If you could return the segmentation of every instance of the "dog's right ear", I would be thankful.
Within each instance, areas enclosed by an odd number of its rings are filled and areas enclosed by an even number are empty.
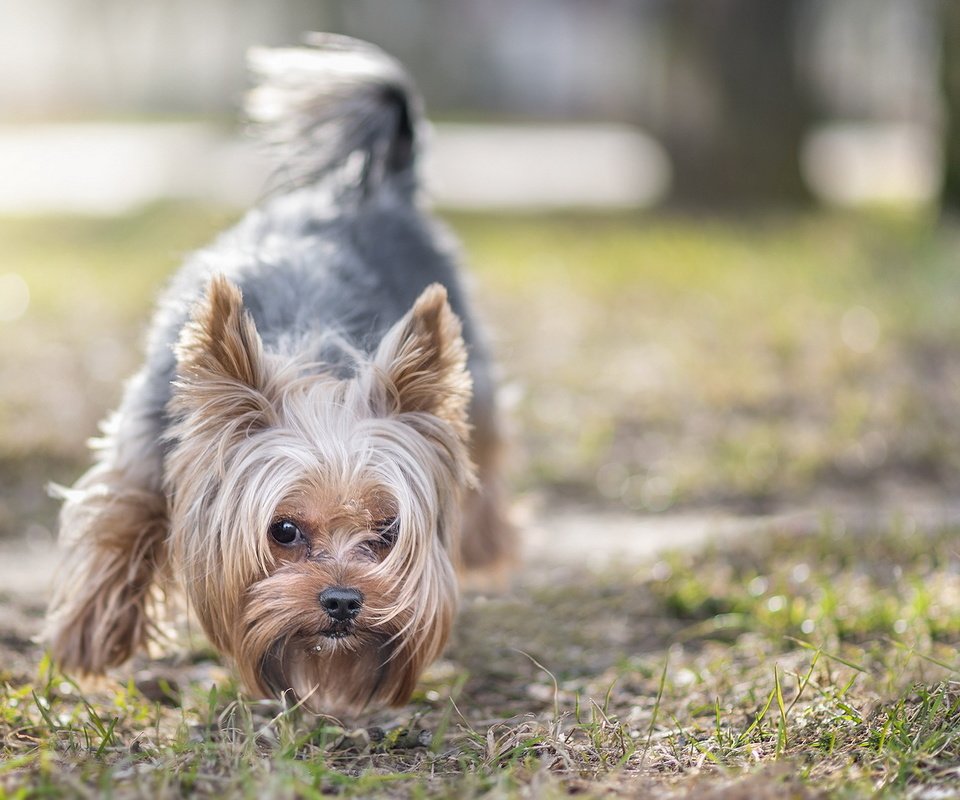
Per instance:
[[[253,321],[243,306],[242,295],[238,287],[222,275],[216,275],[211,280],[205,297],[193,311],[192,316],[183,329],[176,349],[178,373],[181,377],[233,381],[252,388],[260,388],[263,383],[263,352],[262,343]]]
[[[203,409],[204,414],[214,418],[235,417],[241,414],[271,414],[272,408],[266,396],[269,380],[262,342],[252,318],[243,305],[241,290],[223,275],[212,277],[205,298],[197,304],[189,320],[184,326],[175,349],[177,366],[172,409],[180,413]]]

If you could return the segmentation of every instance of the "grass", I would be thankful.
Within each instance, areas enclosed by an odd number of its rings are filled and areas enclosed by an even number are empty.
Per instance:
[[[141,662],[130,681],[90,691],[55,673],[33,647],[40,668],[4,671],[0,691],[0,788],[13,797],[21,789],[54,798],[105,787],[116,796],[405,796],[438,797],[614,795],[656,791],[666,796],[702,796],[706,790],[747,797],[786,791],[794,796],[917,795],[920,789],[950,786],[960,762],[960,685],[955,647],[960,639],[960,560],[955,529],[910,537],[893,529],[843,535],[825,528],[813,536],[767,531],[763,540],[679,556],[639,569],[587,573],[560,569],[507,596],[470,599],[448,656],[426,678],[411,707],[345,725],[243,698],[226,675],[201,655],[195,662]]]
[[[501,315],[505,351],[522,382],[517,391],[526,480],[576,494],[590,502],[650,511],[679,506],[722,504],[749,511],[848,489],[877,496],[893,486],[914,488],[932,482],[958,489],[960,442],[952,422],[960,373],[956,357],[960,323],[952,305],[960,287],[955,261],[956,234],[916,219],[812,216],[737,225],[685,220],[571,219],[547,223],[522,219],[505,222],[493,237],[488,221],[464,220],[459,228]],[[531,321],[522,327],[505,323],[519,317]]]
[[[352,721],[317,719],[244,697],[223,667],[202,647],[135,664],[104,685],[80,685],[54,671],[31,639],[39,627],[44,599],[0,593],[0,796],[540,797],[653,795],[667,797],[933,797],[952,790],[960,760],[960,550],[955,526],[931,524],[910,510],[920,501],[945,520],[960,488],[960,428],[954,423],[960,387],[958,229],[914,217],[817,215],[734,222],[626,216],[454,217],[505,374],[504,401],[512,421],[511,484],[542,525],[573,507],[602,513],[733,512],[851,505],[869,513],[829,516],[805,533],[769,522],[741,540],[609,568],[530,565],[508,592],[468,597],[450,651],[427,675],[409,707]],[[27,316],[0,327],[0,540],[50,541],[54,508],[41,489],[48,479],[71,481],[86,462],[84,443],[136,364],[146,314],[157,290],[185,252],[202,244],[233,215],[220,209],[169,205],[118,220],[0,218],[0,272],[20,272],[32,291]]]

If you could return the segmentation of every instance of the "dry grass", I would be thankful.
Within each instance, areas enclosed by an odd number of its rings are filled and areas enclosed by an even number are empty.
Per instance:
[[[954,530],[906,536],[898,531],[871,530],[863,534],[782,535],[770,530],[761,544],[747,542],[614,573],[593,574],[557,569],[506,595],[470,599],[446,659],[430,671],[411,707],[344,724],[283,711],[277,704],[244,701],[224,672],[201,649],[182,661],[141,662],[131,682],[85,691],[49,670],[38,649],[9,633],[2,644],[7,668],[0,693],[0,728],[4,757],[0,785],[58,797],[108,786],[116,796],[418,796],[635,796],[639,790],[665,796],[816,796],[824,792],[853,795],[877,791],[889,796],[919,796],[954,783],[960,763],[960,693],[955,652],[960,636],[960,559]]]

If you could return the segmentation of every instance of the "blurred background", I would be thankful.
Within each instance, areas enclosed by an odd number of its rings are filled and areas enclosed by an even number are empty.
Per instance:
[[[0,5],[0,502],[0,536],[50,546],[56,509],[43,492],[48,479],[72,482],[88,462],[84,444],[135,368],[152,299],[186,252],[202,245],[259,197],[271,167],[239,123],[248,46],[296,43],[304,30],[336,31],[371,40],[404,61],[422,90],[433,126],[424,170],[428,196],[460,236],[499,360],[513,444],[508,460],[512,489],[534,519],[577,518],[584,534],[616,517],[623,531],[642,516],[743,515],[839,507],[899,512],[906,525],[954,509],[960,488],[960,229],[952,216],[960,195],[960,3],[927,0],[311,0],[4,0]]]

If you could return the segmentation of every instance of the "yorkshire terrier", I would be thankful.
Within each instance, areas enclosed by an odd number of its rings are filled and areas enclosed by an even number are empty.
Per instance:
[[[513,547],[498,476],[499,429],[489,358],[459,277],[452,239],[418,203],[417,157],[423,125],[419,98],[402,66],[374,46],[344,37],[315,34],[303,48],[253,50],[250,64],[261,80],[249,96],[248,113],[281,152],[279,180],[267,199],[209,247],[189,257],[161,299],[149,334],[145,364],[127,385],[120,407],[105,423],[93,466],[64,496],[59,530],[64,562],[48,614],[46,637],[55,660],[65,671],[99,676],[157,639],[166,598],[182,592],[213,646],[234,664],[244,685],[258,696],[282,696],[318,713],[345,713],[407,702],[424,668],[442,652],[455,619],[460,569],[495,569],[509,562]]]

